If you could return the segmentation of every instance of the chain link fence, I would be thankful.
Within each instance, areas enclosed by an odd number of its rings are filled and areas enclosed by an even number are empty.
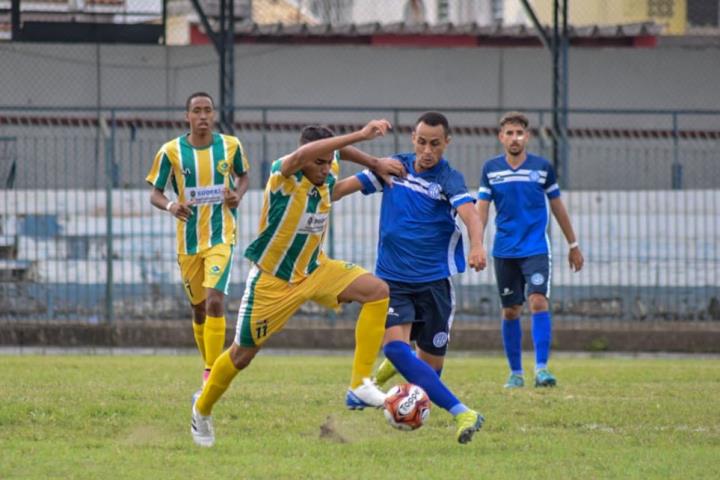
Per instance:
[[[5,320],[83,320],[91,323],[134,319],[185,318],[188,313],[175,258],[173,218],[149,206],[149,189],[143,181],[157,147],[184,131],[183,110],[102,110],[93,115],[71,109],[5,109],[0,118],[0,252],[1,317]],[[720,208],[720,169],[717,158],[720,147],[720,112],[703,114],[703,131],[689,126],[698,121],[696,112],[583,112],[572,113],[569,173],[564,181],[565,200],[586,257],[586,269],[573,275],[566,265],[564,239],[555,225],[550,232],[556,259],[553,263],[553,308],[557,316],[576,322],[616,320],[635,321],[665,320],[720,321],[720,253],[718,243]],[[238,249],[243,249],[253,238],[261,204],[262,187],[271,161],[295,148],[300,125],[321,120],[341,132],[360,127],[359,118],[387,117],[397,125],[392,136],[362,146],[375,156],[410,150],[410,131],[419,111],[398,109],[380,110],[289,108],[236,109],[236,133],[244,144],[251,163],[251,189],[239,208]],[[375,258],[379,197],[359,197],[336,204],[327,249],[331,255],[372,268]],[[499,152],[494,123],[500,111],[446,110],[455,131],[447,156],[465,176],[469,188],[476,190],[483,161]],[[465,273],[456,279],[459,321],[495,321],[499,310],[492,267],[482,273]],[[550,145],[549,111],[529,111],[535,129],[531,150],[548,156]],[[652,124],[669,123],[670,129],[598,128],[608,117],[644,117]],[[248,269],[247,262],[239,260],[233,269],[229,311],[236,310]],[[343,165],[344,175],[358,170],[353,165]],[[488,248],[492,248],[493,226],[487,232]]]
[[[173,219],[151,208],[144,179],[155,151],[167,140],[185,131],[182,106],[188,93],[204,89],[217,97],[220,61],[190,0],[86,0],[19,2],[20,24],[13,25],[12,0],[0,0],[0,41],[0,59],[5,71],[0,87],[0,320],[80,320],[92,323],[138,319],[188,318],[175,260]],[[718,2],[694,0],[570,2],[571,43],[569,115],[568,162],[558,166],[566,202],[586,255],[587,268],[572,275],[564,262],[564,244],[557,226],[550,231],[555,253],[552,301],[556,314],[570,321],[720,320],[719,220],[720,216],[720,104],[713,94],[720,64],[715,46],[681,37],[685,33],[717,36]],[[476,189],[483,161],[499,152],[495,126],[501,112],[520,105],[530,115],[534,130],[532,150],[551,158],[553,133],[550,105],[550,54],[540,46],[521,1],[497,0],[236,0],[233,4],[237,20],[235,129],[251,160],[251,188],[239,212],[239,249],[246,247],[255,231],[264,181],[271,161],[295,148],[300,126],[312,122],[330,123],[339,132],[356,128],[369,118],[388,117],[396,127],[391,137],[363,146],[380,156],[410,149],[410,130],[419,113],[432,105],[441,105],[455,129],[448,157],[465,175],[469,187]],[[331,254],[373,268],[379,199],[371,197],[338,202],[327,247]],[[497,321],[499,306],[491,267],[483,273],[466,273],[457,279],[459,321]],[[654,38],[662,48],[624,48],[646,42],[643,31],[616,27],[653,21],[667,37]],[[239,260],[233,270],[229,312],[236,312],[248,265]],[[543,25],[551,24],[551,0],[530,1]],[[221,2],[200,0],[213,28],[218,23]],[[404,37],[404,48],[373,48],[373,41],[394,41]],[[600,40],[618,48],[582,48]],[[357,171],[353,165],[343,165],[345,175]],[[27,37],[12,37],[18,28]],[[491,247],[492,227],[486,237]]]

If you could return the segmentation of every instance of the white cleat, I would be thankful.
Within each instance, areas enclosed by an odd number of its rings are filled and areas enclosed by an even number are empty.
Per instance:
[[[215,439],[214,431],[212,423],[212,416],[203,416],[195,409],[195,403],[199,395],[196,393],[193,397],[191,427],[191,432],[194,442],[198,445],[204,447],[211,447],[214,445]]]
[[[384,406],[384,402],[387,396],[377,385],[371,378],[364,378],[362,384],[354,389],[348,389],[346,396],[346,405],[348,409],[355,410],[361,410],[367,407],[376,408],[380,408]]]

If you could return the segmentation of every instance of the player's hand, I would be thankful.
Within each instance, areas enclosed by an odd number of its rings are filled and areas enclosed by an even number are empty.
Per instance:
[[[407,173],[404,166],[401,161],[393,158],[381,158],[373,170],[374,173],[380,177],[388,188],[392,188],[393,180],[393,176],[398,177],[406,177]]]
[[[568,258],[570,267],[572,271],[577,272],[581,270],[584,264],[584,258],[579,247],[569,249]]]
[[[224,200],[225,203],[228,207],[233,209],[238,207],[240,202],[240,196],[233,189],[225,188],[223,192]]]
[[[189,206],[185,203],[178,202],[174,202],[170,207],[169,211],[174,217],[186,223],[192,214],[192,211]]]
[[[471,246],[471,247],[468,259],[468,263],[471,268],[476,271],[480,271],[485,269],[487,265],[487,261],[485,248],[481,245]]]
[[[384,119],[378,120],[373,120],[367,123],[361,130],[362,137],[366,140],[371,140],[378,137],[383,136],[390,130],[392,129],[390,122]]]

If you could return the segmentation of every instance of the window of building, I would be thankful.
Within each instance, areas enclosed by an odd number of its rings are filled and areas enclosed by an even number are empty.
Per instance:
[[[674,13],[674,0],[648,0],[647,6],[648,8],[648,17],[673,17]]]

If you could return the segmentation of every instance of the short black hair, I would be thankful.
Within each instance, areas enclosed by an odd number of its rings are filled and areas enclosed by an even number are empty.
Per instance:
[[[521,125],[526,130],[529,126],[529,121],[526,115],[518,111],[511,111],[506,113],[502,116],[500,120],[499,125],[501,129],[508,123],[516,125]]]
[[[442,125],[444,132],[446,137],[450,135],[450,130],[449,123],[446,117],[442,114],[438,112],[433,111],[429,111],[422,114],[418,119],[416,123],[416,126],[422,123],[434,127],[440,125]]]
[[[326,138],[334,137],[335,135],[332,129],[324,125],[308,125],[303,128],[301,132],[300,139],[300,144],[304,145],[308,143]]]
[[[190,111],[190,109],[191,101],[195,98],[201,97],[205,97],[209,98],[214,109],[214,100],[211,95],[205,92],[196,92],[194,93],[193,93],[187,98],[186,103],[186,111]]]

